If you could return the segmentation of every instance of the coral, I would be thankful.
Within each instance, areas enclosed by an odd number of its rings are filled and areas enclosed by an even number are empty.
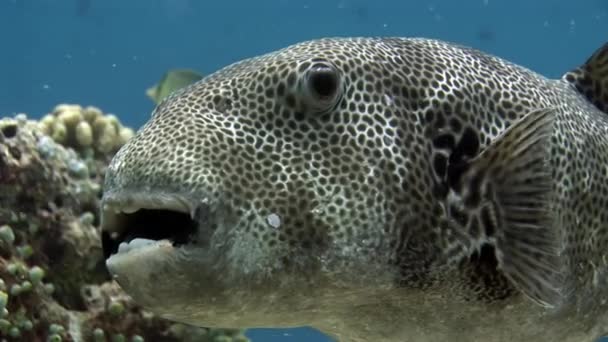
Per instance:
[[[83,108],[79,105],[69,104],[60,104],[55,107],[52,113],[45,115],[40,122],[40,130],[47,135],[53,138],[54,141],[67,147],[70,147],[85,155],[93,153],[105,155],[115,153],[121,145],[134,134],[133,130],[123,126],[115,115],[102,113],[101,109],[91,106]]]
[[[158,317],[137,306],[110,278],[103,264],[97,213],[105,169],[112,155],[133,132],[120,124],[116,117],[104,114],[96,108],[71,105],[61,105],[40,121],[28,120],[24,113],[12,118],[0,119],[0,340],[13,341],[189,341],[247,341],[240,331],[199,328],[173,323]]]

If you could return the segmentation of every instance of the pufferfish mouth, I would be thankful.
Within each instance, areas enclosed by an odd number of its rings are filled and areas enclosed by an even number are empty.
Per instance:
[[[159,194],[152,195],[148,194],[128,194],[130,195],[106,196],[102,201],[101,218],[102,244],[105,258],[107,259],[116,254],[124,254],[153,245],[163,244],[178,247],[192,242],[198,230],[201,217],[206,210],[206,201],[199,202],[195,205],[190,201],[183,197],[175,195]]]

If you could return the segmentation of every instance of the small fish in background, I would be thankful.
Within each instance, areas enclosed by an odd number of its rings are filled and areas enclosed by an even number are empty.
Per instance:
[[[87,15],[90,9],[91,5],[91,0],[76,0],[76,11],[78,16],[83,16]]]
[[[484,43],[491,43],[495,41],[496,39],[496,33],[491,27],[487,26],[483,26],[478,29],[477,34],[477,38],[479,42]]]
[[[203,76],[195,71],[187,69],[173,69],[166,72],[158,83],[146,90],[146,94],[155,104],[159,104],[162,100],[173,92],[186,86],[196,82],[203,78]]]

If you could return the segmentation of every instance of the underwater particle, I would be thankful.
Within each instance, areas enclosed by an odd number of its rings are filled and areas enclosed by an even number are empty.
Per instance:
[[[78,159],[72,159],[68,160],[67,165],[69,171],[72,176],[82,179],[88,177],[89,173],[88,167],[85,163]]]
[[[131,339],[131,342],[144,342],[144,338],[142,336],[138,335],[133,335]]]
[[[0,291],[0,310],[4,310],[5,309],[8,302],[8,295],[6,292],[2,291]]]
[[[95,328],[93,331],[93,338],[95,342],[105,342],[106,340],[104,331],[100,328]]]
[[[51,334],[47,339],[48,342],[61,342],[62,340],[62,339],[61,335],[57,334]]]
[[[27,259],[33,255],[34,251],[31,245],[27,244],[26,245],[20,246],[17,247],[17,253],[21,258],[26,259]]]
[[[77,144],[81,147],[90,147],[93,143],[93,131],[91,126],[89,122],[85,121],[81,121],[76,125],[75,130],[75,136]]]
[[[114,334],[112,337],[112,342],[126,342],[126,339],[124,335],[122,334]]]
[[[480,42],[489,43],[487,42],[492,42],[496,40],[496,34],[492,27],[487,26],[483,26],[478,29],[477,34],[477,38]]]
[[[52,158],[55,154],[57,150],[57,147],[53,139],[49,137],[45,136],[44,136],[42,137],[41,137],[37,144],[37,149],[40,154],[43,158]]]
[[[124,313],[124,309],[125,309],[123,304],[117,301],[113,301],[109,304],[108,308],[108,312],[113,316],[119,316]]]
[[[1,226],[0,227],[0,239],[2,240],[9,245],[9,246],[13,244],[15,237],[14,233],[11,227],[7,225],[3,225]]]
[[[569,29],[570,33],[574,33],[576,29],[576,21],[573,19],[571,19],[569,23]]]

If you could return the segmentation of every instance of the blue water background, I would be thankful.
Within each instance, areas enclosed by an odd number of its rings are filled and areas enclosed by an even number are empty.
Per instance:
[[[23,112],[32,117],[41,117],[59,103],[75,103],[97,106],[118,116],[127,126],[138,127],[148,119],[154,106],[144,94],[145,89],[155,83],[166,70],[178,67],[192,68],[207,74],[231,62],[280,48],[301,40],[330,36],[419,36],[437,38],[472,46],[500,56],[554,78],[583,62],[591,53],[608,39],[608,0],[463,0],[411,1],[318,0],[302,1],[274,0],[243,1],[168,0],[0,0],[0,116]],[[311,329],[280,330],[250,330],[253,341],[328,341]]]

